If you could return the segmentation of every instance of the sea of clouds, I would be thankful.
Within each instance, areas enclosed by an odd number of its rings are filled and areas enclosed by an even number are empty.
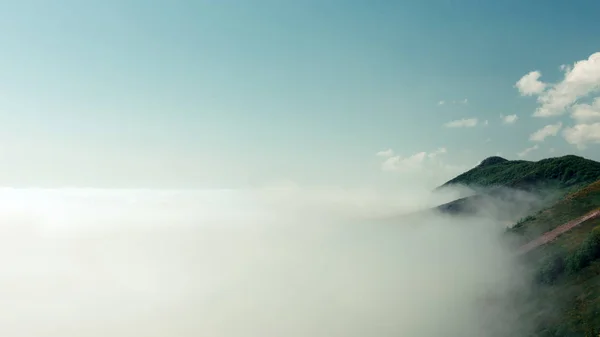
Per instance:
[[[453,218],[432,214],[395,223],[379,223],[380,218],[424,209],[459,197],[465,191],[448,191],[435,195],[422,191],[398,191],[382,193],[372,190],[285,187],[250,190],[220,190],[186,191],[67,189],[0,189],[0,295],[3,305],[0,314],[0,331],[7,336],[78,336],[206,336],[217,337],[258,336],[419,336],[423,337],[446,336],[476,337],[509,336],[523,328],[509,295],[525,283],[511,252],[500,239],[505,225],[489,217]]]

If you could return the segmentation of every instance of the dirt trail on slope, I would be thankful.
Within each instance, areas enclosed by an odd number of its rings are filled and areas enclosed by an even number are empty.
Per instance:
[[[540,246],[548,243],[556,239],[560,235],[572,229],[582,223],[588,220],[600,217],[600,209],[597,209],[581,217],[575,219],[571,221],[559,226],[552,230],[545,233],[539,237],[533,240],[522,246],[517,250],[517,254],[521,255],[535,249]]]

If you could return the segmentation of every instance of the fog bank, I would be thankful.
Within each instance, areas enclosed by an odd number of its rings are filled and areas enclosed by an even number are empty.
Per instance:
[[[0,295],[6,305],[0,314],[0,329],[8,336],[224,336],[427,336],[512,336],[521,327],[508,295],[523,284],[510,253],[499,239],[505,224],[482,218],[459,219],[432,215],[397,225],[382,225],[373,220],[382,214],[419,209],[448,197],[410,191],[381,196],[374,192],[339,190],[173,191],[106,190],[5,190],[0,191],[0,259],[3,267],[0,276]]]

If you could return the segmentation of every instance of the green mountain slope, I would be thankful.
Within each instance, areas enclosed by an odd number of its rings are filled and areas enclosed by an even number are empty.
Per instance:
[[[478,166],[456,177],[442,185],[441,188],[458,184],[476,188],[500,186],[534,191],[542,188],[563,189],[585,185],[600,179],[600,163],[574,155],[569,155],[560,157],[544,159],[536,162],[519,160],[510,161],[500,157],[490,157],[481,162]]]
[[[490,217],[505,222],[514,222],[530,214],[542,209],[556,199],[555,195],[547,194],[541,195],[527,191],[522,191],[500,187],[497,187],[486,190],[480,189],[478,194],[462,198],[437,206],[434,210],[450,215],[474,215]]]
[[[456,185],[462,185],[472,188],[477,194],[436,207],[440,212],[461,214],[474,212],[491,204],[509,217],[520,212],[526,215],[507,231],[507,236],[516,247],[538,237],[544,233],[600,207],[600,163],[573,155],[535,161],[510,161],[500,157],[490,157],[474,168],[458,176],[438,188],[444,188]],[[549,244],[540,247],[520,258],[532,273],[531,285],[522,299],[522,319],[531,323],[535,328],[534,336],[600,336],[600,218],[587,221],[560,236]],[[519,193],[541,197],[542,203],[528,202]]]
[[[550,243],[528,254],[523,259],[535,274],[529,311],[524,318],[532,321],[537,328],[535,336],[600,336],[600,217],[587,221],[560,236]],[[570,194],[547,209],[518,223],[506,233],[510,236],[520,238],[521,243],[529,241],[546,231],[550,230],[568,221],[600,208],[600,179]]]
[[[495,218],[505,220],[518,216],[522,219],[513,219],[513,226],[506,231],[507,240],[516,248],[563,224],[600,208],[600,163],[574,155],[567,156],[545,159],[535,162],[518,160],[510,161],[500,157],[490,157],[481,162],[478,166],[450,180],[437,189],[441,189],[459,185],[467,186],[475,191],[475,195],[459,199],[437,207],[438,211],[453,214],[479,213],[487,208],[496,210]],[[535,326],[535,333],[527,335],[540,337],[553,336],[600,336],[600,217],[584,222],[550,242],[519,258],[532,275],[531,284],[518,300],[522,307],[519,313],[523,320]]]
[[[553,204],[566,194],[600,179],[600,163],[595,161],[572,155],[545,159],[536,162],[519,160],[511,161],[496,156],[485,159],[476,167],[454,178],[437,188],[439,190],[458,185],[467,186],[475,191],[475,195],[450,202],[440,206],[436,209],[444,213],[461,215],[477,213],[477,209],[485,209],[484,205],[502,205],[500,215],[504,221],[515,221],[522,217],[538,211]],[[514,190],[518,190],[529,195],[516,195]]]
[[[599,207],[600,207],[600,179],[579,189],[572,193],[568,194],[550,207],[533,215],[528,216],[516,224],[510,231],[520,234],[524,239],[529,240],[534,238],[545,232],[549,231],[564,223],[581,216]]]

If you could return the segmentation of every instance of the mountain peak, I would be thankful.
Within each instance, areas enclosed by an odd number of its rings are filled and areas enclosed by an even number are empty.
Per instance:
[[[483,160],[479,165],[480,167],[485,166],[493,165],[509,161],[507,159],[497,156],[492,156]]]
[[[458,184],[473,187],[505,187],[521,189],[542,188],[563,189],[578,185],[589,184],[600,179],[600,163],[581,157],[573,155],[543,159],[538,161],[512,160],[512,161],[496,156],[489,157],[484,160],[476,167],[453,178],[441,186],[446,186]]]

